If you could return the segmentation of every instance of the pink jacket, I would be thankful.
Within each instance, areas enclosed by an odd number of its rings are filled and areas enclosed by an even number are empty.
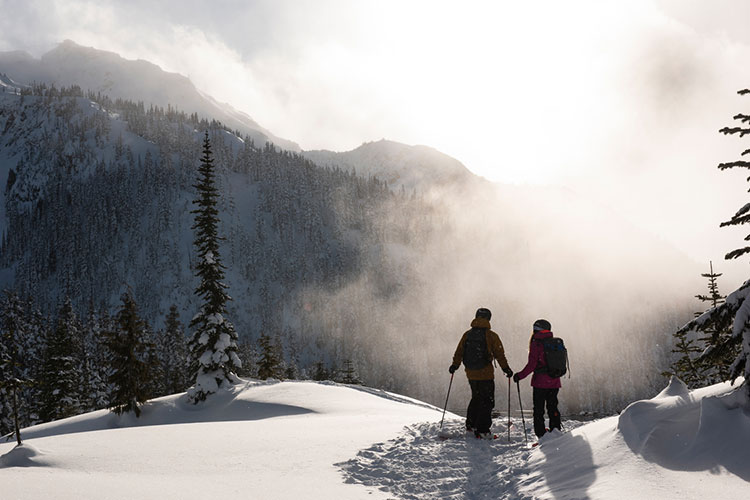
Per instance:
[[[518,373],[518,378],[523,379],[531,373],[537,368],[545,365],[542,342],[532,341],[530,347],[527,365]],[[534,373],[531,380],[531,386],[539,388],[561,388],[561,382],[559,377],[551,377],[545,373]],[[534,332],[533,340],[540,340],[553,337],[553,333],[548,330],[543,330]]]

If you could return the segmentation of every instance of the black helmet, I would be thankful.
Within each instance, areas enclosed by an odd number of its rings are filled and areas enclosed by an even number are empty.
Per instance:
[[[485,308],[480,308],[476,311],[475,318],[484,318],[488,320],[488,322],[491,318],[492,313],[489,309]]]

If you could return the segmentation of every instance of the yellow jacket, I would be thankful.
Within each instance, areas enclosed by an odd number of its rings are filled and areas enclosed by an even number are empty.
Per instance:
[[[471,324],[471,328],[486,328],[486,337],[488,349],[491,355],[491,359],[495,359],[504,370],[509,369],[509,366],[505,356],[503,346],[498,335],[489,328],[491,328],[489,320],[482,318],[475,318]],[[465,369],[468,380],[494,380],[494,370],[493,363],[491,362],[481,369],[475,370]],[[459,342],[453,358],[453,366],[459,366],[463,360],[464,346],[468,331],[466,331]]]

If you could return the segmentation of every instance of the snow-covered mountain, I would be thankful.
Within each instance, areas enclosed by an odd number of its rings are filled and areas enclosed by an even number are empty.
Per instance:
[[[156,65],[143,60],[127,60],[115,53],[81,46],[70,40],[66,40],[37,60],[27,53],[18,51],[0,52],[0,73],[6,73],[21,82],[54,84],[58,87],[78,85],[85,91],[99,92],[113,99],[120,98],[144,102],[147,107],[152,104],[164,108],[171,106],[189,114],[196,113],[202,118],[216,119],[231,129],[248,135],[260,146],[269,141],[284,149],[299,151],[299,146],[291,141],[277,137],[254,121],[250,116],[234,109],[231,105],[219,102],[197,89],[189,79],[179,74],[166,72]]]
[[[198,406],[188,405],[184,393],[147,402],[139,420],[129,413],[121,417],[103,410],[25,429],[23,446],[10,442],[0,443],[0,481],[3,497],[18,500],[49,498],[64,500],[155,498],[184,500],[219,496],[225,498],[337,500],[401,498],[419,500],[442,498],[500,499],[566,499],[617,500],[625,498],[672,500],[703,500],[709,498],[744,498],[750,479],[750,420],[745,393],[725,383],[690,392],[677,379],[653,399],[634,402],[620,415],[585,424],[564,418],[565,433],[552,432],[533,450],[525,444],[522,420],[516,413],[508,436],[506,415],[495,420],[493,429],[500,437],[492,442],[467,438],[462,418],[448,412],[442,429],[451,438],[438,440],[442,410],[403,396],[367,388],[307,382],[259,382],[249,380],[217,394]]]

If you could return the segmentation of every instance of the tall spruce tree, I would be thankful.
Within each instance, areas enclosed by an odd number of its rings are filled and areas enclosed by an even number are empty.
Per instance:
[[[41,376],[41,400],[40,417],[42,421],[49,421],[76,415],[81,411],[77,348],[80,336],[80,325],[69,298],[66,298],[59,311],[55,325],[48,336]]]
[[[146,323],[138,317],[137,305],[129,289],[121,296],[122,304],[116,316],[116,328],[110,333],[107,344],[110,351],[112,367],[113,371],[109,379],[112,389],[109,407],[117,414],[133,411],[138,418],[141,412],[140,407],[149,397],[148,391],[150,376],[150,368],[148,356],[150,347],[146,340]]]
[[[222,239],[218,233],[218,207],[219,192],[216,186],[216,177],[208,131],[206,131],[197,184],[193,185],[198,194],[193,202],[198,207],[190,213],[195,214],[195,221],[192,227],[195,232],[194,246],[197,252],[196,275],[200,282],[195,292],[202,300],[202,304],[198,312],[191,321],[190,326],[194,331],[189,346],[195,369],[195,384],[188,392],[189,398],[195,403],[205,400],[207,396],[215,392],[221,387],[231,385],[236,378],[235,372],[241,367],[241,362],[237,354],[237,335],[232,324],[225,318],[226,304],[231,298],[226,292],[227,286],[223,283],[225,266],[222,264],[219,251],[219,243]]]

